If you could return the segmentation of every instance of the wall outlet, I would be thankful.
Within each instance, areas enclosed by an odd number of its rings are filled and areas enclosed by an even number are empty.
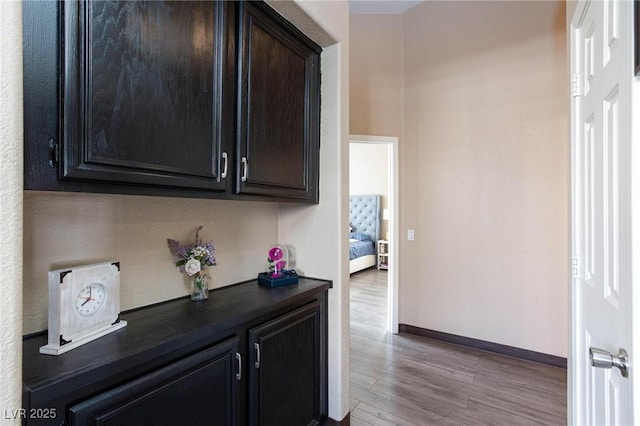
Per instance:
[[[414,241],[415,237],[415,231],[413,229],[409,229],[407,232],[407,240],[410,241]]]

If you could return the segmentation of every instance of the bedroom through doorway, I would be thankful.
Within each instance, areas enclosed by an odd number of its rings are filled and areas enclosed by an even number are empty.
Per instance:
[[[385,296],[376,298],[377,302],[385,305],[359,312],[352,311],[351,319],[361,322],[382,322],[387,330],[393,333],[398,333],[398,317],[397,313],[398,287],[397,259],[398,235],[398,211],[397,202],[398,184],[397,171],[398,151],[397,138],[377,136],[351,135],[349,147],[350,241],[350,251],[351,297],[366,298],[369,291],[374,291]],[[371,281],[370,288],[356,284]]]

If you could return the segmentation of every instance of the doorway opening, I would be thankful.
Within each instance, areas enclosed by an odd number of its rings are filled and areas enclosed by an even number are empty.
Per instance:
[[[398,195],[399,191],[398,174],[398,137],[359,135],[351,135],[350,138],[350,195],[378,194],[382,195],[381,219],[381,240],[387,242],[386,257],[387,285],[387,299],[386,320],[387,330],[395,334],[398,334],[398,267],[399,227]],[[371,149],[372,157],[378,158],[378,165],[370,163],[368,167],[361,167],[362,171],[357,171],[359,178],[351,175],[356,171],[351,168],[352,161],[351,153],[354,152],[354,157],[367,152],[367,147]],[[378,256],[376,252],[376,269],[380,266]],[[358,163],[363,163],[362,158],[358,158]],[[368,179],[377,181],[375,182],[366,181]],[[378,185],[378,189],[371,189]]]

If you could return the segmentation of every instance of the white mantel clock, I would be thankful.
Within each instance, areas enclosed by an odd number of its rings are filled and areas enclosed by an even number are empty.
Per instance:
[[[103,263],[64,269],[49,272],[48,344],[40,348],[41,353],[51,355],[59,355],[126,326],[126,321],[119,320],[120,308],[120,262]]]

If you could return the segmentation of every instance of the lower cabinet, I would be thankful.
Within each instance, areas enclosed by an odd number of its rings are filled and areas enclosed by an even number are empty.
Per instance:
[[[323,424],[327,419],[328,404],[327,377],[327,304],[329,281],[300,277],[299,284],[272,289],[259,286],[255,280],[214,290],[206,302],[193,302],[188,299],[180,299],[121,314],[129,324],[123,329],[56,357],[40,354],[38,348],[48,341],[44,334],[25,339],[23,345],[23,409],[15,414],[22,415],[25,425],[118,425],[129,426],[133,425],[294,426]]]
[[[204,350],[114,389],[100,394],[69,409],[70,424],[75,425],[180,425],[212,425],[229,426],[240,423],[236,419],[235,407],[238,399],[239,383],[241,378],[238,348],[239,338],[234,338]]]
[[[265,426],[290,426],[319,424],[321,420],[320,406],[321,356],[320,333],[320,304],[315,302],[249,330],[249,400],[249,424]]]

